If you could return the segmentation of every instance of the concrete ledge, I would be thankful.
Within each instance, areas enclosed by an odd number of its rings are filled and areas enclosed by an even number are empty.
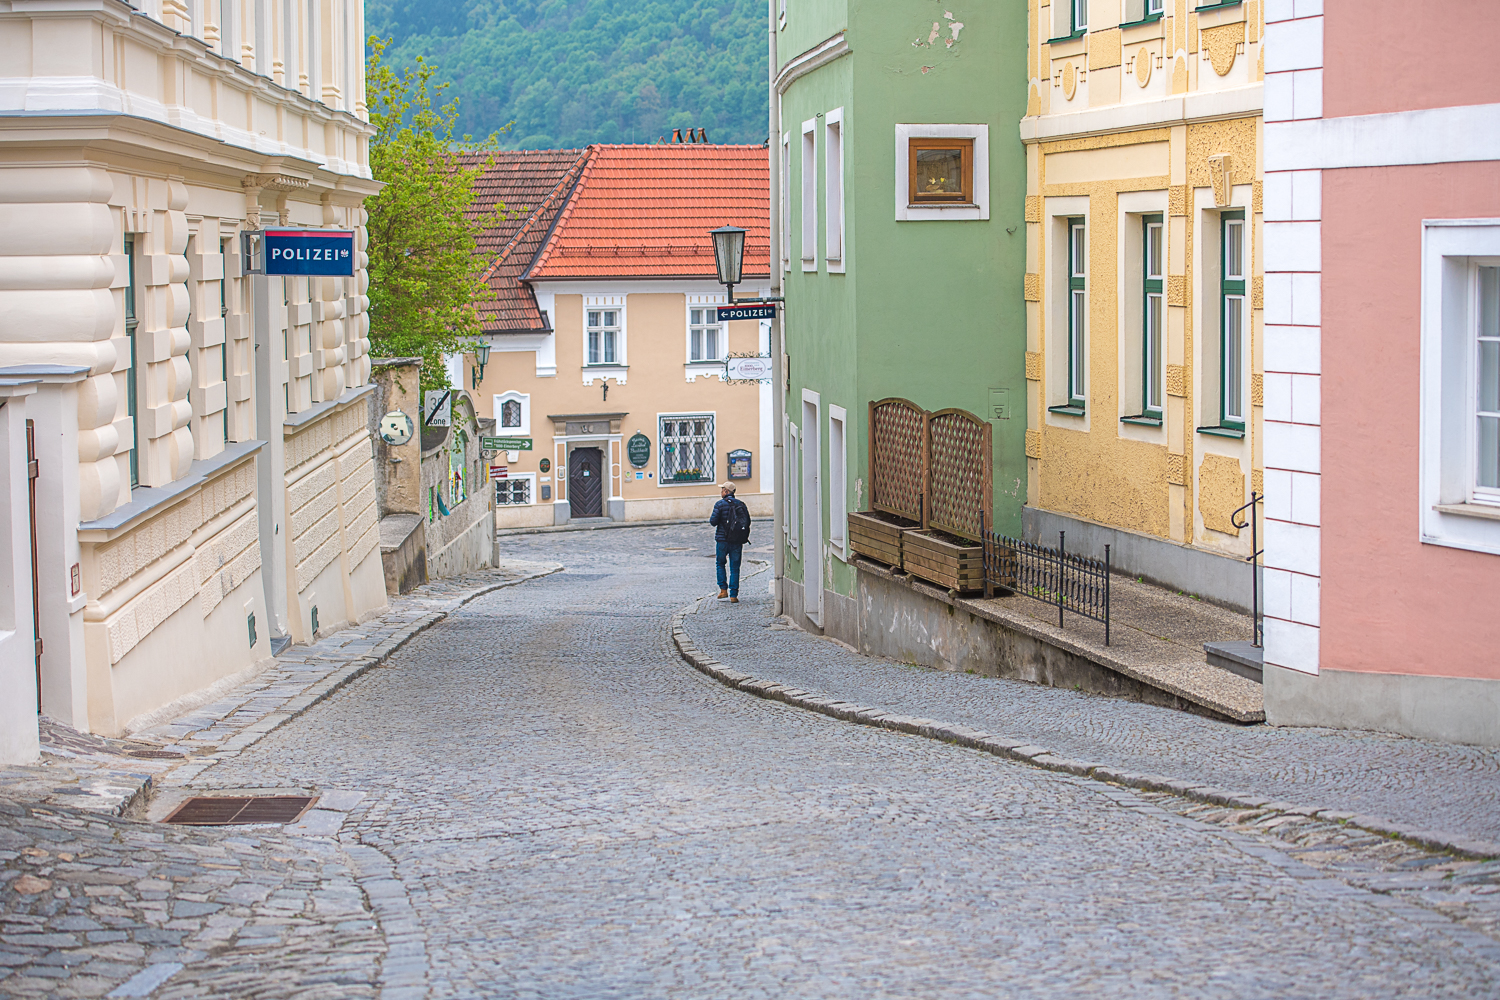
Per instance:
[[[787,687],[746,674],[708,656],[698,649],[684,626],[688,616],[695,613],[705,597],[672,615],[669,631],[680,657],[695,669],[729,687],[838,719],[954,744],[1057,773],[1148,791],[1166,792],[1182,798],[1234,808],[1305,816],[1341,823],[1412,843],[1422,847],[1477,859],[1500,858],[1500,845],[1439,831],[1422,830],[1348,812],[1267,799],[1249,792],[1218,789],[1201,783],[1119,770],[1097,763],[1072,760],[1025,741],[980,731],[963,725],[901,715]]]
[[[1312,675],[1266,663],[1263,678],[1267,721],[1277,726],[1305,726],[1384,731],[1418,738],[1483,746],[1500,746],[1500,680],[1328,670]]]

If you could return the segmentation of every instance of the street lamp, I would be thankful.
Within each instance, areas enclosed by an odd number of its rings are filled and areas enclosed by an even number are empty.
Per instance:
[[[486,342],[480,342],[474,346],[475,364],[471,370],[471,388],[477,390],[480,386],[491,351],[491,346]]]
[[[746,230],[736,226],[724,226],[711,232],[719,281],[727,286],[728,302],[733,303],[733,287],[742,281],[743,255]]]

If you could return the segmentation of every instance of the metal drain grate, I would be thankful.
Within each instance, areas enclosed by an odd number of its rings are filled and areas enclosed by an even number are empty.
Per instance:
[[[257,824],[283,824],[293,822],[316,800],[312,796],[256,796],[252,797],[196,797],[188,799],[163,821],[169,824],[211,826]]]
[[[149,759],[172,759],[181,760],[187,756],[183,753],[161,750],[145,749],[147,750],[135,750],[127,751],[127,755],[134,758]]]

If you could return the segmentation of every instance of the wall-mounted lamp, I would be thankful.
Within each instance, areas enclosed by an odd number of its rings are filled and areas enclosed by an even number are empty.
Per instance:
[[[736,226],[724,226],[711,232],[719,281],[727,287],[728,301],[733,304],[733,287],[742,281],[743,255],[746,230]]]
[[[484,370],[487,365],[491,350],[491,346],[484,341],[476,345],[474,351],[475,363],[471,370],[471,388],[477,390],[482,382]]]

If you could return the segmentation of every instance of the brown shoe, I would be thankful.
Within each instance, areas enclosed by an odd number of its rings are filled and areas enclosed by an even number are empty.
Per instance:
[[[736,597],[730,597],[729,599],[730,603],[738,603],[738,598]]]
[[[721,589],[717,595],[719,599],[723,599],[727,597],[728,593],[726,589]]]

